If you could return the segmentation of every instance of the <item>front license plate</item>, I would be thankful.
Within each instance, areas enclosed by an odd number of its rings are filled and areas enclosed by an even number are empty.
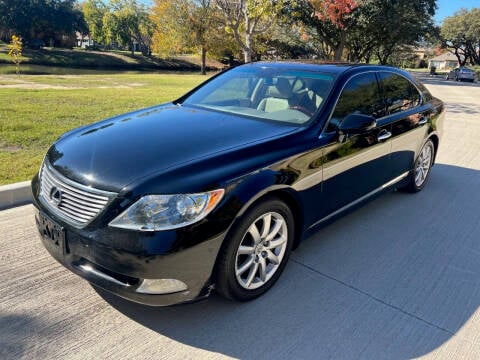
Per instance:
[[[43,213],[38,213],[38,220],[39,230],[41,234],[48,244],[50,249],[55,252],[59,255],[63,256],[65,253],[65,232],[64,228],[47,217]]]

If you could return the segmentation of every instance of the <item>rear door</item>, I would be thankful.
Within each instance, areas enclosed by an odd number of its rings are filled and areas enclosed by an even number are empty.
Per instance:
[[[393,72],[381,71],[378,74],[382,95],[386,106],[385,111],[385,117],[383,120],[391,125],[392,141],[390,170],[390,178],[398,177],[411,169],[417,153],[422,145],[427,133],[427,124],[431,115],[431,111],[429,105],[422,105],[422,97],[419,91],[413,83],[405,77]]]

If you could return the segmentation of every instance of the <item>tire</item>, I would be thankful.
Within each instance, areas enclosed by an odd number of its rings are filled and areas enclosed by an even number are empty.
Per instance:
[[[240,301],[247,301],[257,298],[270,289],[280,276],[287,263],[292,247],[295,233],[293,216],[289,207],[283,202],[276,198],[268,198],[247,211],[231,230],[220,252],[217,264],[216,289],[219,294],[228,299]]]
[[[417,158],[414,163],[413,172],[410,177],[409,183],[401,189],[411,193],[415,193],[421,191],[425,186],[429,178],[435,155],[435,148],[433,142],[429,139],[424,145],[421,150]]]

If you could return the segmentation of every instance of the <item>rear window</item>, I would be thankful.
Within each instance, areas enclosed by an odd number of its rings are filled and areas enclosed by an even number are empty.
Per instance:
[[[420,104],[421,96],[414,84],[413,84],[407,79],[402,76],[393,73],[385,72],[379,72],[379,79],[386,107],[386,115],[392,114],[407,110],[417,106]]]

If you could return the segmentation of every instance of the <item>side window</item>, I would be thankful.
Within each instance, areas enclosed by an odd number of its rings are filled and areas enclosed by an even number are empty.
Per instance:
[[[372,72],[358,75],[349,80],[345,86],[339,98],[328,126],[327,131],[333,131],[343,120],[348,114],[356,113],[373,116],[373,117],[378,118],[383,116],[383,110],[384,106],[381,98],[377,81],[374,73]]]
[[[402,111],[404,111],[419,105],[421,97],[419,92],[415,86],[410,81],[403,77],[394,73],[380,72],[379,74],[379,78],[383,96],[386,106],[387,115],[393,114]]]

